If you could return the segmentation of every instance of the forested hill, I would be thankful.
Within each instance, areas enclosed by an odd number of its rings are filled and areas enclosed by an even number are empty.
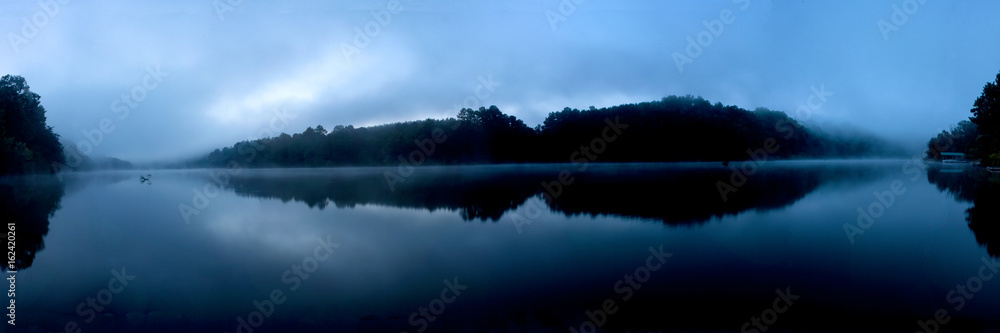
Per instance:
[[[319,126],[291,135],[283,133],[276,137],[240,142],[230,147],[216,150],[195,164],[202,166],[221,167],[233,163],[246,167],[311,167],[357,165],[394,165],[406,161],[411,164],[453,164],[593,161],[606,162],[702,161],[733,161],[751,159],[749,151],[767,151],[767,159],[864,157],[900,153],[874,137],[835,138],[802,126],[784,113],[761,108],[751,111],[691,96],[670,96],[658,101],[583,110],[566,108],[549,114],[542,124],[532,128],[513,116],[504,114],[496,107],[461,110],[456,118],[402,122],[369,127],[337,126],[331,131]]]

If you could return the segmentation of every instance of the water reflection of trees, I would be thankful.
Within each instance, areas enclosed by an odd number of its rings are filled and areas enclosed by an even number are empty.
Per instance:
[[[9,230],[7,224],[14,223],[16,227],[16,236],[14,268],[21,271],[31,266],[37,253],[44,249],[44,238],[49,230],[49,220],[60,207],[60,202],[64,192],[64,185],[55,176],[17,176],[0,179],[0,214],[2,218],[4,230]],[[5,269],[10,270],[5,263]]]
[[[978,168],[944,168],[939,165],[932,165],[928,170],[928,181],[942,191],[952,195],[961,202],[969,202],[974,205],[966,211],[966,220],[978,243],[986,248],[991,257],[1000,257],[1000,205],[996,204],[1000,201],[1000,175],[992,174]]]
[[[669,164],[591,165],[584,173],[572,168],[573,180],[552,200],[545,200],[548,209],[568,215],[604,215],[657,220],[667,224],[690,224],[751,210],[770,210],[786,207],[828,182],[850,182],[874,179],[892,168],[872,164],[822,163],[806,166],[787,163],[762,167],[724,201],[716,186],[717,181],[728,181],[733,171],[719,164]],[[383,168],[283,170],[245,170],[226,185],[240,195],[304,202],[311,207],[323,209],[331,203],[337,207],[353,207],[359,203],[404,208],[418,208],[433,211],[439,209],[458,211],[465,220],[497,221],[506,213],[523,205],[529,198],[546,193],[541,183],[550,183],[558,179],[559,172],[570,166],[565,165],[446,167],[420,168],[392,189],[386,184]]]

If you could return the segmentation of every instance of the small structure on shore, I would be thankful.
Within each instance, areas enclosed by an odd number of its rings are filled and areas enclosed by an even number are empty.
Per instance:
[[[966,154],[962,153],[954,152],[940,152],[941,163],[969,163],[966,159]]]

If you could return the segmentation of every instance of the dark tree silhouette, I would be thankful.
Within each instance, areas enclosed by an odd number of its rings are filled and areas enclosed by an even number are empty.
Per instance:
[[[753,111],[711,103],[699,97],[687,96],[671,96],[658,101],[583,110],[567,108],[550,114],[539,127],[531,128],[514,116],[505,114],[496,106],[460,110],[456,118],[403,122],[360,128],[338,125],[329,133],[321,125],[292,135],[282,133],[276,137],[240,142],[230,147],[215,150],[204,159],[195,163],[199,166],[221,167],[234,164],[244,167],[314,167],[356,165],[427,165],[581,161],[616,162],[695,161],[747,160],[751,158],[747,151],[761,149],[769,138],[775,140],[781,148],[769,154],[769,158],[857,157],[887,153],[877,138],[861,137],[846,140],[803,127],[784,113],[761,108]]]
[[[1000,165],[1000,73],[998,73],[994,82],[988,82],[984,87],[981,96],[977,98],[971,111],[974,115],[969,119],[978,126],[981,134],[978,140],[978,144],[981,150],[980,155],[983,159],[983,164],[994,165]]]
[[[964,120],[952,127],[951,131],[943,131],[929,141],[926,153],[928,159],[937,160],[941,159],[941,152],[958,152],[965,153],[970,156],[978,157],[978,149],[977,139],[979,135],[978,125],[968,120]]]
[[[48,172],[53,173],[55,169],[50,166],[54,163],[64,163],[65,159],[62,152],[62,146],[52,128],[46,125],[45,109],[40,103],[40,96],[32,92],[23,77],[19,76],[5,75],[0,80],[0,175]]]

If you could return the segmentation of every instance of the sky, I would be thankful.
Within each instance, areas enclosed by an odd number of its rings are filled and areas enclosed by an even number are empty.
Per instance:
[[[495,106],[534,127],[550,113],[568,107],[581,109],[657,100],[670,95],[692,95],[750,110],[760,107],[785,111],[798,120],[828,128],[858,128],[917,149],[937,132],[969,117],[973,102],[1000,71],[999,1],[883,0],[651,0],[647,1],[571,0],[370,0],[312,1],[173,0],[167,1],[0,0],[0,74],[22,75],[41,98],[50,124],[61,137],[86,153],[146,162],[195,157],[217,148],[279,132],[295,133],[320,124],[329,130],[338,125],[365,126],[402,121],[454,117],[462,107]]]

